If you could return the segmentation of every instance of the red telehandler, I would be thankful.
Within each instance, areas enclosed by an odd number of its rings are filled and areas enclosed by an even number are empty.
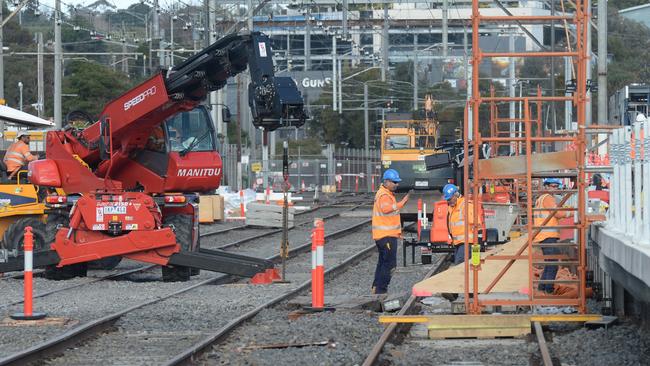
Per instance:
[[[227,35],[175,67],[161,72],[112,101],[103,110],[98,121],[83,130],[68,126],[62,130],[48,132],[46,140],[46,159],[32,162],[29,166],[30,181],[39,186],[64,189],[66,196],[49,195],[46,200],[50,208],[46,223],[47,241],[52,249],[34,254],[34,267],[46,267],[46,276],[55,280],[85,275],[88,262],[116,256],[162,265],[163,281],[186,281],[194,271],[201,269],[249,277],[273,267],[270,261],[218,251],[199,248],[198,193],[219,188],[222,174],[222,160],[216,148],[214,127],[206,110],[199,105],[209,92],[223,88],[229,78],[249,68],[251,77],[249,88],[249,102],[255,126],[271,130],[281,127],[303,125],[306,118],[302,97],[293,80],[288,77],[275,77],[270,40],[265,34],[254,32]],[[0,252],[0,272],[23,270],[23,255],[10,255]]]

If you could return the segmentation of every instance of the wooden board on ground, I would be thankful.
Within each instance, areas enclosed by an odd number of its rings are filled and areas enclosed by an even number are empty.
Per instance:
[[[517,156],[497,157],[489,159],[479,159],[479,170],[483,176],[491,176],[495,177],[502,176],[509,176],[526,174],[526,155]],[[533,173],[539,173],[567,169],[575,169],[577,166],[577,157],[575,151],[564,151],[562,152],[539,153],[531,155],[532,167]]]
[[[437,293],[463,293],[465,284],[465,276],[464,272],[465,266],[461,264],[452,267],[440,273],[418,283],[413,286],[413,294],[417,296],[430,296]],[[491,291],[501,293],[515,293],[528,288],[529,284],[528,259],[516,260]],[[509,261],[506,260],[488,260],[481,265],[481,269],[479,273],[479,293],[483,293],[488,286]],[[490,255],[514,255],[527,241],[527,236],[525,235],[497,247],[482,254],[483,258]],[[473,292],[473,283],[470,277],[470,284],[469,289]],[[527,248],[521,255],[528,255]]]
[[[376,295],[348,296],[324,296],[324,305],[327,307],[333,307],[337,309],[353,309],[364,310],[381,311],[381,302],[387,298],[387,295],[383,294]],[[288,305],[295,308],[302,308],[311,306],[311,296],[300,296],[291,301]]]
[[[7,317],[0,322],[0,326],[16,327],[29,326],[60,326],[76,324],[78,321],[73,319],[57,317],[47,317],[39,320],[35,320],[25,321],[17,320]]]
[[[459,315],[453,316],[441,315],[439,316],[430,316],[431,320],[427,325],[429,337],[430,339],[453,338],[484,338],[507,337],[517,337],[526,335],[531,332],[531,328],[530,321],[526,317],[518,316],[501,315],[497,316],[485,315]]]

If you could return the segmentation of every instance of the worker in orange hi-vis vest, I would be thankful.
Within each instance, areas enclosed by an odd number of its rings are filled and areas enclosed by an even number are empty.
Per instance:
[[[400,210],[406,203],[410,197],[410,193],[405,196],[400,202],[397,202],[393,192],[397,189],[398,184],[401,180],[397,171],[393,169],[387,169],[383,175],[383,182],[376,194],[373,207],[372,226],[372,235],[378,248],[379,255],[372,287],[372,293],[377,294],[381,294],[386,293],[392,276],[392,271],[397,267],[397,250],[398,240],[401,236],[401,231]]]
[[[36,154],[31,154],[29,146],[30,140],[30,136],[27,134],[20,134],[17,141],[8,148],[5,154],[3,161],[7,167],[7,171],[9,174],[8,178],[11,179],[17,174],[20,169],[25,169],[27,164],[31,161],[36,160],[40,157]]]
[[[558,219],[572,216],[572,211],[566,211],[552,210],[557,208],[557,198],[548,193],[544,193],[537,198],[535,205],[535,209],[550,209],[547,211],[535,211],[533,215],[533,222],[534,226],[541,226],[549,215],[553,215],[546,224],[547,228],[542,228],[532,241],[536,243],[551,244],[558,242],[560,234]],[[544,267],[540,280],[555,280],[558,269],[558,265],[548,265]],[[562,188],[562,181],[557,178],[547,178],[542,182],[545,188],[553,190],[557,190]],[[543,255],[557,255],[561,253],[558,247],[541,247]],[[540,283],[538,289],[547,293],[554,293],[554,283]],[[546,261],[557,261],[557,259],[550,259]]]
[[[467,200],[467,211],[465,211],[465,198],[460,193],[458,187],[453,184],[447,184],[442,188],[443,198],[448,202],[448,212],[447,221],[448,229],[452,242],[455,247],[454,256],[454,264],[459,264],[464,262],[465,256],[465,219],[468,219],[468,243],[473,244],[474,240],[474,208],[472,200]],[[483,222],[479,216],[478,224],[480,225]]]

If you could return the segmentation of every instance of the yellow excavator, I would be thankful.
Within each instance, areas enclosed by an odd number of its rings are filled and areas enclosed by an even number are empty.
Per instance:
[[[34,237],[34,251],[45,249],[46,244],[44,240],[45,234],[46,203],[45,202],[46,192],[44,188],[40,188],[30,183],[26,171],[20,171],[10,180],[5,163],[2,160],[6,151],[0,151],[0,239],[0,248],[15,252],[22,251],[24,229],[28,226],[32,226]],[[9,146],[22,134],[29,134],[31,138],[30,147],[31,152],[44,151],[44,140],[47,129],[53,127],[54,123],[0,104],[0,119],[6,123],[6,128],[2,133],[5,149]],[[36,130],[28,130],[24,128],[39,128]]]
[[[434,102],[430,95],[425,98],[424,119],[414,120],[384,120],[382,124],[381,137],[381,149],[382,173],[388,169],[394,169],[398,171],[401,179],[396,195],[399,201],[408,191],[412,191],[411,198],[405,207],[400,210],[400,215],[403,222],[415,221],[417,217],[417,203],[419,199],[428,204],[439,200],[441,196],[440,189],[448,183],[454,183],[456,179],[456,170],[452,162],[453,150],[439,145],[440,125],[435,116],[433,109]]]

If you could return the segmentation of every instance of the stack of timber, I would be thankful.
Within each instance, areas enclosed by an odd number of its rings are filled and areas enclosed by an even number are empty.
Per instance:
[[[245,221],[246,225],[268,227],[281,228],[283,225],[283,208],[281,205],[252,202],[247,205],[246,217]],[[294,220],[295,208],[289,206],[288,211],[288,227],[291,228],[294,226]]]
[[[211,223],[215,221],[224,221],[224,197],[219,195],[201,195],[199,203],[199,223]]]

